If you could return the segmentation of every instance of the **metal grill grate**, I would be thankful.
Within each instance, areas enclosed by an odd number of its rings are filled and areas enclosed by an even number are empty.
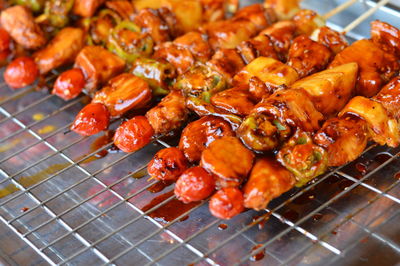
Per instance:
[[[158,150],[169,144],[159,139],[134,154],[110,153],[104,157],[97,155],[111,146],[111,142],[93,147],[96,137],[81,137],[74,134],[65,134],[74,117],[86,100],[85,96],[66,103],[52,95],[29,88],[16,92],[9,90],[1,83],[2,95],[0,99],[0,219],[44,259],[44,264],[124,264],[145,265],[149,264],[174,265],[197,263],[201,265],[260,264],[306,264],[366,262],[370,264],[392,264],[400,260],[399,203],[400,184],[399,174],[395,177],[400,168],[399,149],[390,149],[373,145],[356,161],[348,165],[332,170],[307,187],[291,191],[271,203],[271,208],[262,213],[248,211],[228,222],[219,220],[209,215],[206,202],[196,206],[167,222],[152,218],[148,215],[160,207],[170,203],[175,199],[172,194],[149,209],[142,211],[143,207],[154,198],[173,188],[169,187],[158,193],[147,192],[157,181],[148,182],[146,177],[138,179],[132,177],[141,175],[152,155]],[[347,29],[349,38],[357,39],[368,36],[369,21],[379,18],[400,28],[399,19],[400,13],[394,8],[385,7],[388,1],[350,1],[351,5],[341,1],[331,1],[305,0],[303,5],[324,14],[341,4],[345,7],[337,9],[339,13],[330,18],[328,25],[337,30]],[[264,258],[259,261],[250,261],[260,250],[264,250]],[[360,17],[364,21],[357,27],[351,22]],[[113,126],[117,126],[118,121],[114,121]]]

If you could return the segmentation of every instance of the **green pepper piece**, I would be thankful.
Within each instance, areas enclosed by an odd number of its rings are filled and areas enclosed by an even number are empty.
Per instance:
[[[303,186],[311,180],[326,171],[328,163],[328,155],[325,149],[313,143],[312,139],[309,134],[300,130],[297,130],[293,137],[284,145],[277,155],[278,161],[294,174],[297,180],[296,186],[299,187]]]
[[[69,13],[73,6],[74,2],[74,0],[49,0],[51,1],[46,1],[44,13],[51,26],[58,28],[61,28],[67,25],[69,21]]]
[[[200,64],[191,68],[185,73],[183,75],[179,76],[175,84],[176,88],[181,90],[188,96],[197,97],[210,104],[211,97],[217,93],[226,89],[227,85],[226,80],[217,72],[205,65]]]
[[[32,12],[37,13],[41,11],[43,9],[45,1],[43,0],[15,0],[11,2],[16,5],[22,5],[28,7]]]

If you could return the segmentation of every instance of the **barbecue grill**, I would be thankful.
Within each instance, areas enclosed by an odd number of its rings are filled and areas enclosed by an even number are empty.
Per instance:
[[[171,190],[174,186],[162,185],[146,176],[146,165],[157,150],[177,143],[175,138],[159,138],[143,149],[131,154],[120,153],[112,149],[112,142],[105,132],[102,136],[82,137],[67,131],[74,117],[88,100],[86,96],[67,102],[34,87],[12,91],[1,81],[0,112],[0,213],[1,227],[0,255],[7,264],[64,265],[100,265],[104,264],[129,265],[192,265],[224,265],[243,264],[260,265],[299,264],[306,265],[337,264],[392,265],[400,261],[400,171],[400,148],[394,149],[370,145],[363,155],[354,162],[339,168],[334,168],[305,187],[292,190],[275,200],[264,212],[247,211],[229,221],[223,221],[209,215],[207,202],[187,206],[178,204]],[[327,24],[335,30],[346,30],[349,41],[369,37],[369,22],[378,18],[400,28],[400,0],[363,1],[353,0],[304,0],[302,5],[323,14],[333,12]],[[112,122],[114,129],[121,121]]]

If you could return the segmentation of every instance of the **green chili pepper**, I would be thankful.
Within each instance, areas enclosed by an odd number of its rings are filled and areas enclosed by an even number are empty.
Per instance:
[[[296,186],[300,187],[303,186],[311,180],[326,171],[328,163],[328,154],[323,148],[313,143],[312,138],[305,132],[298,130],[295,134],[282,148],[278,153],[277,158],[284,166],[296,176],[297,181]]]
[[[69,13],[73,6],[74,2],[74,0],[48,0],[50,1],[46,1],[44,13],[51,26],[58,28],[61,28],[67,25],[69,21]]]
[[[214,71],[206,65],[198,65],[193,67],[183,75],[179,76],[175,84],[175,88],[182,90],[186,95],[199,98],[208,103],[210,103],[211,97],[217,93],[226,89],[227,88],[227,84],[225,80],[219,73]]]
[[[131,73],[144,79],[147,81],[153,90],[153,95],[159,96],[161,95],[165,95],[169,93],[169,86],[171,82],[176,76],[176,72],[174,68],[171,64],[167,62],[163,62],[153,59],[141,57],[135,60],[130,71]]]
[[[140,56],[149,56],[152,52],[154,44],[150,36],[140,34],[141,28],[134,23],[133,22],[124,20],[117,25],[112,31],[109,37],[107,45],[108,49],[127,61],[128,63],[132,63],[134,61]],[[124,39],[124,33],[126,31],[139,34],[135,39],[136,42],[134,43],[130,40]]]
[[[11,2],[16,5],[22,5],[27,7],[35,13],[39,12],[43,9],[45,1],[43,0],[15,0]]]
[[[98,16],[91,18],[89,24],[89,30],[91,38],[95,44],[106,43],[111,32],[113,28],[121,23],[121,19],[117,13],[109,9],[102,9],[98,14]]]
[[[276,148],[279,144],[279,140],[278,138],[279,134],[279,130],[274,124],[270,122],[269,118],[263,114],[252,114],[246,117],[246,118],[240,126],[237,132],[240,137],[245,144],[249,147],[257,151],[270,151]]]

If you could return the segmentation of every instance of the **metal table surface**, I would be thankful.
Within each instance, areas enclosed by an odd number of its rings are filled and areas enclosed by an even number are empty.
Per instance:
[[[98,137],[82,138],[74,134],[64,134],[65,130],[83,104],[85,96],[66,103],[47,93],[24,89],[11,101],[5,100],[16,93],[1,85],[0,112],[0,255],[2,264],[37,265],[59,264],[82,265],[110,263],[136,265],[150,264],[171,265],[182,265],[195,262],[201,265],[217,264],[228,265],[237,263],[256,265],[319,265],[323,264],[342,265],[393,265],[400,262],[400,210],[399,149],[371,146],[365,154],[354,162],[320,177],[313,184],[301,189],[295,189],[270,203],[270,209],[263,212],[248,211],[229,221],[221,221],[209,215],[206,203],[187,211],[189,218],[167,223],[147,217],[142,210],[149,201],[173,188],[169,186],[159,193],[150,193],[145,189],[151,186],[146,178],[134,179],[132,173],[141,172],[154,153],[163,146],[164,142],[156,142],[134,154],[110,153],[106,157],[95,160],[85,160],[93,151],[88,148]],[[369,36],[369,22],[377,18],[400,28],[399,12],[384,6],[348,34],[349,38],[357,39]],[[376,4],[372,1],[361,1],[329,19],[328,25],[339,31]],[[346,1],[305,0],[302,5],[323,14]],[[260,243],[266,247],[264,259],[257,261],[249,260],[251,250]],[[252,221],[268,211],[272,212],[268,219],[258,225],[253,225]],[[39,177],[38,172],[41,180],[29,181],[33,177]],[[4,188],[8,189],[8,194],[4,194]]]

